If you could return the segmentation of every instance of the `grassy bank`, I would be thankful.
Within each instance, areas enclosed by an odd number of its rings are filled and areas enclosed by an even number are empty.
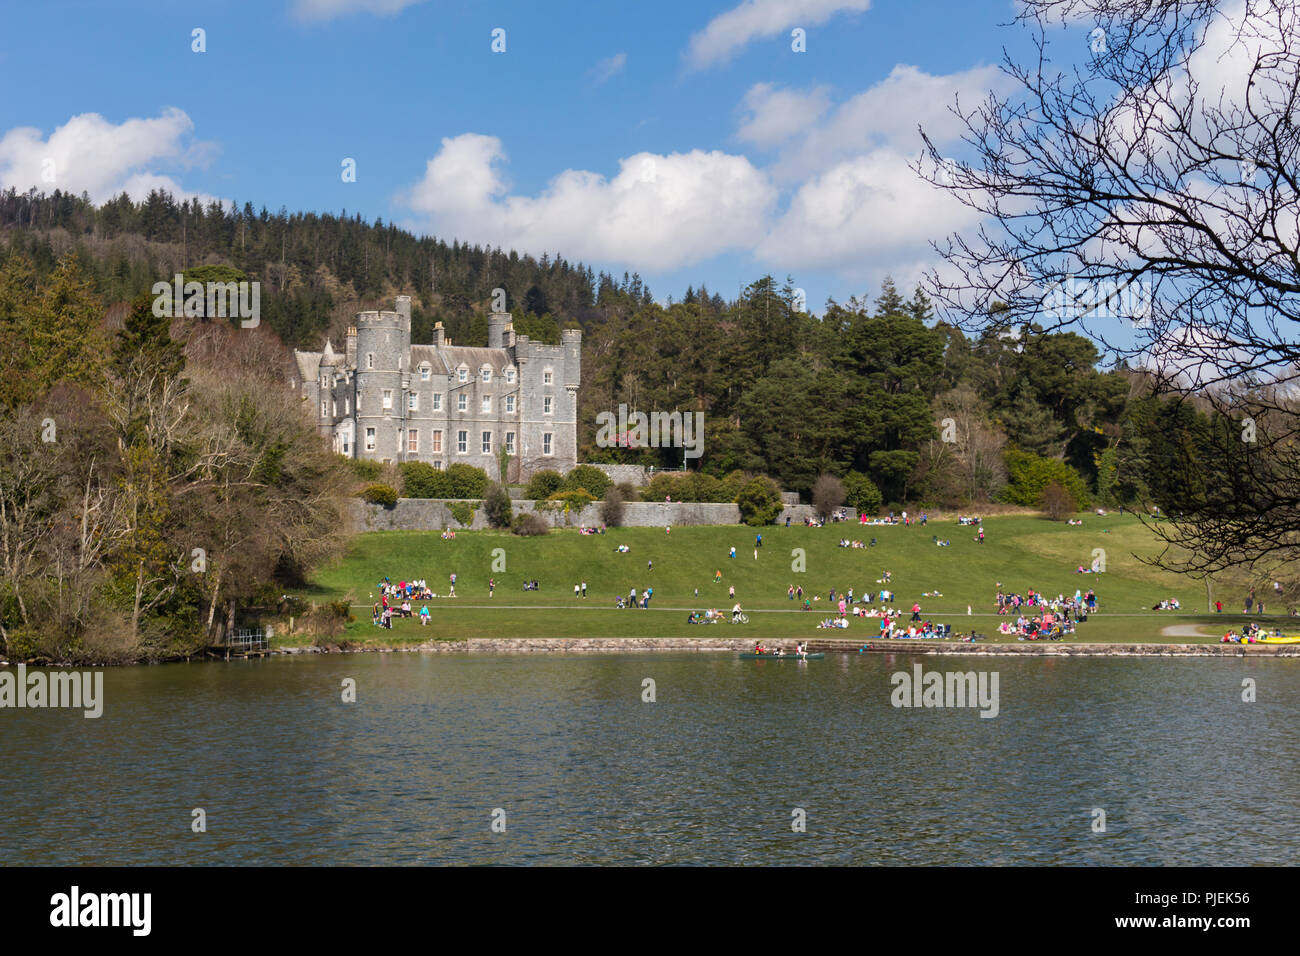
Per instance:
[[[1204,624],[1208,634],[1246,619],[1239,615],[1206,615],[1204,584],[1146,565],[1161,543],[1133,517],[1084,515],[1081,527],[1030,516],[987,518],[984,544],[975,542],[973,529],[948,521],[909,526],[864,527],[854,524],[762,529],[763,545],[754,559],[755,528],[723,527],[629,528],[587,537],[566,529],[538,538],[519,538],[503,532],[461,532],[448,541],[435,532],[377,532],[358,536],[347,556],[320,572],[304,597],[315,601],[350,598],[358,618],[345,635],[348,640],[385,644],[474,637],[685,637],[718,634],[770,638],[818,635],[815,621],[830,614],[828,589],[877,592],[883,570],[891,571],[895,607],[920,602],[925,617],[995,636],[994,596],[998,587],[1023,594],[1030,588],[1052,594],[1095,588],[1103,609],[1079,629],[1077,640],[1179,642],[1197,640],[1186,635],[1162,635],[1162,629],[1177,624]],[[385,576],[397,580],[424,577],[439,597],[429,602],[434,623],[422,628],[417,621],[397,621],[392,632],[372,628],[368,609],[376,594],[374,585]],[[689,609],[730,609],[729,586],[752,619],[747,626],[686,624]],[[614,610],[615,595],[655,588],[650,610]],[[791,584],[822,596],[810,612],[798,611],[786,592]],[[876,630],[873,619],[852,619],[849,630],[822,634],[865,639]],[[1219,583],[1223,604],[1240,610],[1240,581]],[[1094,548],[1105,551],[1105,573],[1077,575],[1075,568],[1092,564]],[[1181,612],[1152,612],[1151,604],[1173,596],[1185,607]],[[860,549],[837,547],[842,536],[878,544]],[[457,599],[443,598],[452,572],[457,573]],[[587,581],[588,599],[573,598],[573,585]],[[541,591],[523,592],[522,581],[536,578]],[[496,578],[496,594],[489,600],[487,582]],[[937,547],[934,537],[951,541],[951,547]]]

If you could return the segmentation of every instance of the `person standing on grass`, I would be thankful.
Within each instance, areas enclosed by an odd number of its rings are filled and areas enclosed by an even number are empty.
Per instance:
[[[574,593],[575,599],[579,598],[580,594],[580,584],[575,582],[574,589]]]
[[[647,563],[647,568],[648,572],[653,572],[653,562],[651,558]]]
[[[789,600],[793,601],[794,597],[794,586],[790,585],[788,589],[788,596]]]
[[[735,590],[734,585],[729,587],[729,598],[734,599],[735,597]]]
[[[734,546],[730,546],[729,557],[734,560],[736,551]]]
[[[984,543],[985,537],[984,529],[981,527],[978,533],[978,543]]]
[[[490,599],[494,596],[495,582],[494,578],[490,578],[489,583],[489,597]]]
[[[581,585],[581,590],[582,598],[586,600],[587,594],[587,584],[584,580]]]

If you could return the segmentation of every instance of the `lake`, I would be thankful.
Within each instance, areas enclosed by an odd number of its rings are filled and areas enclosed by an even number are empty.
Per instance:
[[[0,802],[7,812],[0,864],[847,864],[1238,865],[1295,863],[1300,839],[1300,749],[1294,730],[1300,693],[1300,660],[926,657],[833,654],[817,662],[738,661],[733,653],[502,656],[393,654],[316,655],[105,670],[104,714],[97,720],[69,710],[0,709]],[[892,707],[893,673],[927,670],[998,672],[998,716],[984,719],[977,708]],[[1243,678],[1255,681],[1257,701],[1242,702]],[[194,809],[205,811],[207,832],[191,831]],[[356,702],[341,700],[347,678],[355,680]],[[654,702],[643,701],[644,679],[654,680]]]

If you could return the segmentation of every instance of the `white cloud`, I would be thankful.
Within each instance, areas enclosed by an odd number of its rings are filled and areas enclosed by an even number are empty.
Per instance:
[[[428,162],[424,178],[402,197],[411,209],[427,216],[426,224],[440,235],[534,252],[557,251],[570,258],[623,263],[644,270],[665,270],[700,262],[725,251],[750,248],[765,228],[777,195],[767,176],[742,156],[696,150],[666,155],[642,153],[621,159],[619,173],[611,178],[589,171],[567,170],[557,175],[537,197],[512,195],[498,167],[506,158],[501,140],[476,133],[443,139],[439,154]]]
[[[701,31],[692,36],[686,58],[690,68],[703,69],[727,61],[739,50],[758,38],[771,37],[793,28],[819,25],[840,12],[863,12],[870,8],[870,0],[744,0],[740,5],[716,17]]]
[[[921,179],[909,167],[906,155],[884,148],[845,161],[810,179],[797,189],[786,211],[756,248],[757,255],[780,271],[810,268],[832,270],[845,275],[858,275],[884,261],[906,262],[917,258],[929,241],[978,221],[978,214]]]
[[[824,121],[815,125],[786,148],[774,171],[779,178],[799,179],[843,160],[883,146],[904,152],[916,158],[923,148],[918,126],[938,145],[958,141],[964,127],[950,109],[959,99],[964,110],[985,99],[991,90],[1005,91],[1010,83],[997,67],[986,66],[946,75],[931,75],[913,66],[899,64],[883,80],[835,108]]]
[[[295,0],[292,13],[300,20],[305,21],[322,22],[357,13],[368,13],[380,16],[393,16],[410,6],[425,0]]]
[[[626,64],[627,55],[624,51],[601,61],[591,70],[591,76],[597,85],[602,84],[623,70]]]
[[[115,125],[96,113],[77,114],[44,138],[41,130],[30,127],[11,128],[0,140],[0,188],[14,187],[19,193],[34,187],[47,193],[59,189],[77,194],[87,192],[95,202],[102,202],[125,191],[136,199],[144,198],[152,188],[166,189],[178,196],[195,195],[156,167],[189,167],[211,153],[211,144],[189,142],[194,124],[185,112],[172,108],[155,118],[134,118]]]
[[[776,89],[771,83],[759,83],[749,89],[742,103],[747,115],[737,133],[740,139],[752,143],[761,148],[768,148],[786,142],[822,117],[830,105],[829,88],[820,86],[804,92]]]

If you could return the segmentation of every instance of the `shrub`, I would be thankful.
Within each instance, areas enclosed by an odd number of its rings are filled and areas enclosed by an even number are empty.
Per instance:
[[[547,501],[569,506],[570,510],[578,510],[597,500],[583,488],[577,488],[572,490],[562,490],[548,497]]]
[[[396,490],[389,485],[381,484],[373,484],[366,487],[362,493],[363,499],[370,503],[379,504],[389,508],[396,507],[398,496]]]
[[[1078,509],[1078,504],[1068,489],[1058,481],[1052,480],[1045,486],[1040,496],[1040,505],[1052,520],[1060,520],[1070,514],[1074,514]]]
[[[448,467],[445,473],[448,480],[448,492],[446,496],[452,498],[475,499],[483,497],[488,481],[488,476],[483,469],[463,463],[455,463]]]
[[[543,516],[534,512],[529,512],[515,517],[512,526],[513,533],[522,536],[536,536],[548,534],[550,526]]]
[[[621,525],[625,510],[625,500],[619,487],[615,487],[607,491],[600,508],[600,516],[603,523],[610,527],[616,527]]]
[[[451,481],[448,473],[434,468],[428,462],[406,462],[399,466],[403,484],[403,492],[406,497],[427,499],[457,497],[451,494]]]
[[[584,489],[597,500],[603,499],[608,491],[613,485],[612,479],[603,471],[590,465],[579,465],[568,472],[563,481],[562,490]]]
[[[1047,485],[1054,481],[1062,485],[1074,500],[1077,507],[1085,506],[1089,500],[1085,481],[1073,467],[1062,461],[1011,448],[1005,453],[1009,482],[999,496],[1003,501],[1032,508],[1040,504],[1043,492]]]
[[[365,481],[374,482],[380,478],[383,472],[383,465],[377,461],[361,459],[348,459],[349,464],[357,478]]]
[[[779,487],[773,480],[764,476],[751,479],[742,489],[736,498],[736,503],[739,507],[742,521],[750,526],[763,526],[772,523],[782,510]]]
[[[527,484],[524,494],[526,498],[538,501],[544,500],[561,490],[565,479],[556,471],[547,469],[536,472]]]
[[[624,501],[634,501],[639,499],[639,491],[637,487],[630,482],[621,482],[616,486],[619,491]]]
[[[472,503],[468,501],[458,500],[449,503],[447,507],[450,514],[458,523],[465,527],[469,527],[473,521],[477,502]]]
[[[490,526],[494,528],[501,528],[510,527],[513,519],[511,500],[507,491],[501,484],[493,482],[489,484],[484,494],[483,503],[483,508]]]
[[[873,481],[868,476],[852,470],[845,478],[843,482],[845,494],[845,501],[859,513],[871,515],[878,513],[883,502],[881,493]]]
[[[842,481],[834,475],[823,473],[814,482],[811,492],[812,501],[815,511],[822,516],[829,515],[846,502],[846,490]]]

